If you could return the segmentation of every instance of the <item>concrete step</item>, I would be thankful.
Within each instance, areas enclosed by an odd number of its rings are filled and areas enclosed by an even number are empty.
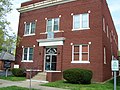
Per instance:
[[[32,78],[33,80],[37,80],[46,81],[46,73],[45,72],[41,72],[39,73]]]

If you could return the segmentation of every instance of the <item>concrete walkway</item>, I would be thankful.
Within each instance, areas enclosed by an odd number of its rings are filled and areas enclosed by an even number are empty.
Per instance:
[[[30,81],[29,80],[23,81],[16,81],[18,82],[13,81],[1,80],[0,78],[0,89],[2,87],[15,86],[24,87],[29,88],[30,84]],[[42,90],[66,90],[68,89],[63,89],[51,87],[41,86],[39,85],[44,83],[42,82],[43,83],[36,81],[32,81],[31,83],[31,87],[35,89]]]

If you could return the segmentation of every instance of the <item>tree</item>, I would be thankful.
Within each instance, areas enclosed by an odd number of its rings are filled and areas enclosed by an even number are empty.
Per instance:
[[[6,16],[12,9],[11,9],[11,6],[12,6],[11,0],[0,0],[0,52],[2,50],[5,48],[5,43],[7,45],[8,44],[8,41],[10,41],[11,42],[11,40],[12,39],[11,36],[8,33],[9,31],[8,28],[10,23],[6,19]],[[10,39],[10,40],[7,40]],[[7,28],[6,28],[7,27]],[[9,36],[10,36],[10,37]],[[8,38],[9,37],[9,38]]]

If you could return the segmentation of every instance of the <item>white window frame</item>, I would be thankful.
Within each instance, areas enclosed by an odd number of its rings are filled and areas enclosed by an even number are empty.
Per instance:
[[[109,28],[107,24],[107,36],[109,39]]]
[[[81,44],[79,45],[72,45],[72,62],[70,63],[90,63],[89,54],[89,44]],[[82,58],[82,45],[88,45],[88,61],[83,61]],[[74,61],[74,46],[79,46],[79,60],[78,61]]]
[[[105,29],[105,18],[103,16],[103,31],[106,32]]]
[[[22,61],[20,62],[33,62],[33,60],[29,60],[29,52],[30,48],[33,48],[33,56],[34,56],[34,48],[32,47],[25,47],[23,48]],[[27,48],[27,60],[24,60],[24,49]],[[33,57],[32,57],[32,58],[33,58]]]
[[[73,15],[73,27],[72,31],[81,30],[90,29],[89,20],[89,13],[85,13],[81,14]],[[82,25],[83,24],[82,21],[82,16],[85,14],[87,14],[87,18],[88,22],[87,21],[88,26],[87,24],[88,27],[87,28],[83,28]],[[75,23],[74,18],[75,16],[79,16],[80,18],[80,28],[75,29],[74,27],[75,27],[74,21]]]
[[[25,36],[30,36],[35,35],[35,31],[34,29],[34,33],[31,33],[31,29],[32,31],[31,27],[33,22],[35,23],[35,28],[36,30],[36,22],[35,21],[31,22],[25,23],[24,35]],[[26,25],[29,23],[30,24],[29,29],[29,33],[27,34],[25,33],[26,31]]]
[[[48,20],[52,20],[52,28],[51,32],[59,32],[60,26],[60,18],[54,18],[50,19],[47,19],[46,22],[46,33],[48,33],[47,29],[48,23],[47,25],[48,21]],[[55,31],[54,28],[54,20],[57,19],[58,19],[58,30]]]
[[[104,46],[104,64],[107,64],[106,53],[106,48]]]

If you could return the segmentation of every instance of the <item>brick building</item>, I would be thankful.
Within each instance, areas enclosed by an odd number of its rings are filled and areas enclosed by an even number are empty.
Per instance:
[[[118,53],[118,36],[111,16],[110,13],[106,0],[30,0],[30,1],[22,3],[20,8],[18,10],[20,13],[18,36],[22,38],[19,45],[16,50],[16,63],[20,65],[20,67],[23,67],[27,69],[33,68],[47,73],[47,80],[50,81],[54,81],[58,79],[62,79],[62,71],[71,68],[81,68],[88,69],[93,71],[93,80],[96,81],[101,82],[111,78],[112,74],[111,67],[111,62],[112,56],[116,57],[117,59]]]

